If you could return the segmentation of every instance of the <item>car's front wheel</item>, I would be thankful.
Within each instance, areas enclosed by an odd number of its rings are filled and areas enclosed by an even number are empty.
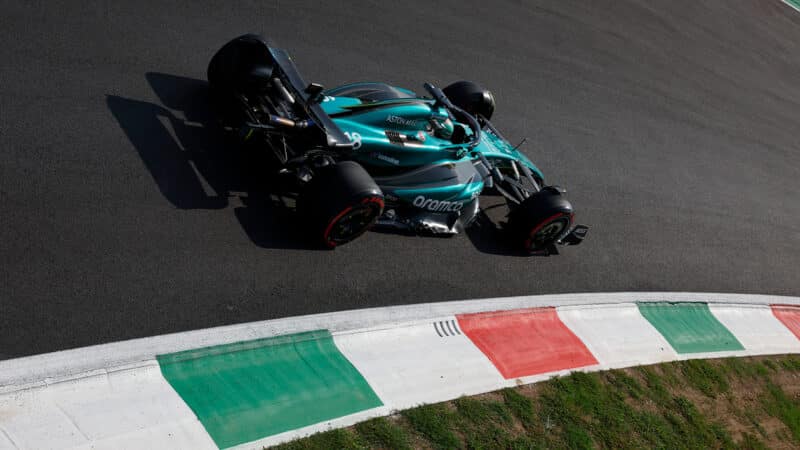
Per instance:
[[[541,191],[534,193],[509,213],[508,228],[515,243],[524,252],[530,254],[543,250],[552,245],[572,228],[574,214],[572,206],[561,194],[558,190],[551,188],[546,188]]]
[[[304,223],[313,240],[331,249],[356,239],[370,228],[382,213],[384,205],[383,194],[375,182],[362,166],[352,161],[345,161],[316,169],[313,177],[299,195],[297,207],[299,216]]]

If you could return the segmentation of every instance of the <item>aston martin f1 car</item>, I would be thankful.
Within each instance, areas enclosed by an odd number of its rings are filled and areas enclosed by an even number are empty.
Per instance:
[[[230,41],[212,57],[207,72],[211,101],[225,129],[237,134],[243,145],[268,153],[283,192],[296,198],[296,211],[310,238],[330,249],[353,240],[373,226],[420,234],[454,235],[474,224],[480,212],[479,195],[490,192],[504,197],[508,212],[502,229],[523,253],[548,255],[557,252],[555,245],[581,244],[589,228],[574,224],[574,211],[560,187],[545,185],[543,174],[525,155],[507,141],[490,121],[496,105],[492,93],[473,82],[459,81],[441,89],[425,82],[426,97],[385,83],[370,82],[349,84],[326,90],[321,84],[305,82],[286,51],[269,46],[263,37],[246,34]]]

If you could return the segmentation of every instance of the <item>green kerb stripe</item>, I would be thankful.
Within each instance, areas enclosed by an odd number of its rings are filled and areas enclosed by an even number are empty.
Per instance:
[[[357,370],[337,349],[328,330],[315,331],[157,356],[163,375],[197,416],[217,445],[224,448],[383,405],[380,400]]]
[[[786,3],[790,5],[796,9],[796,10],[800,11],[800,0],[782,0]]]
[[[715,318],[709,309],[707,304],[699,303],[639,303],[638,306],[641,313],[665,338],[676,351],[681,354],[690,353],[744,350],[744,348],[734,335]]]

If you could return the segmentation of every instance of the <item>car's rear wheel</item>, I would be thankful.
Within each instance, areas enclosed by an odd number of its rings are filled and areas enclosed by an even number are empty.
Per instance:
[[[271,71],[270,62],[266,46],[262,37],[257,35],[249,34],[241,36],[230,41],[217,51],[209,63],[207,71],[207,78],[212,87],[223,90],[240,90],[247,87],[249,81],[257,81],[250,75],[255,68]]]
[[[345,161],[316,169],[314,176],[305,187],[298,199],[297,210],[300,217],[314,241],[318,242],[328,248],[334,248],[356,239],[370,228],[382,213],[384,205],[383,194],[370,175],[357,162]]]
[[[266,47],[261,36],[249,34],[241,36],[230,41],[216,52],[209,63],[207,71],[210,99],[214,109],[224,124],[230,126],[237,127],[248,120],[246,111],[247,107],[236,97],[242,94],[258,93],[266,83],[272,71],[269,60]]]
[[[571,204],[555,189],[547,188],[533,194],[511,211],[509,215],[508,228],[514,242],[523,252],[531,254],[544,249],[552,245],[560,238],[566,234],[572,226],[574,214]]]

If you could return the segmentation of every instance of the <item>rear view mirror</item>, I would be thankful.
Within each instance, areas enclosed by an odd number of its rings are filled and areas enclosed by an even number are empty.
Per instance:
[[[321,84],[315,83],[311,83],[305,88],[305,92],[309,95],[309,103],[318,103],[321,99],[324,88]]]

